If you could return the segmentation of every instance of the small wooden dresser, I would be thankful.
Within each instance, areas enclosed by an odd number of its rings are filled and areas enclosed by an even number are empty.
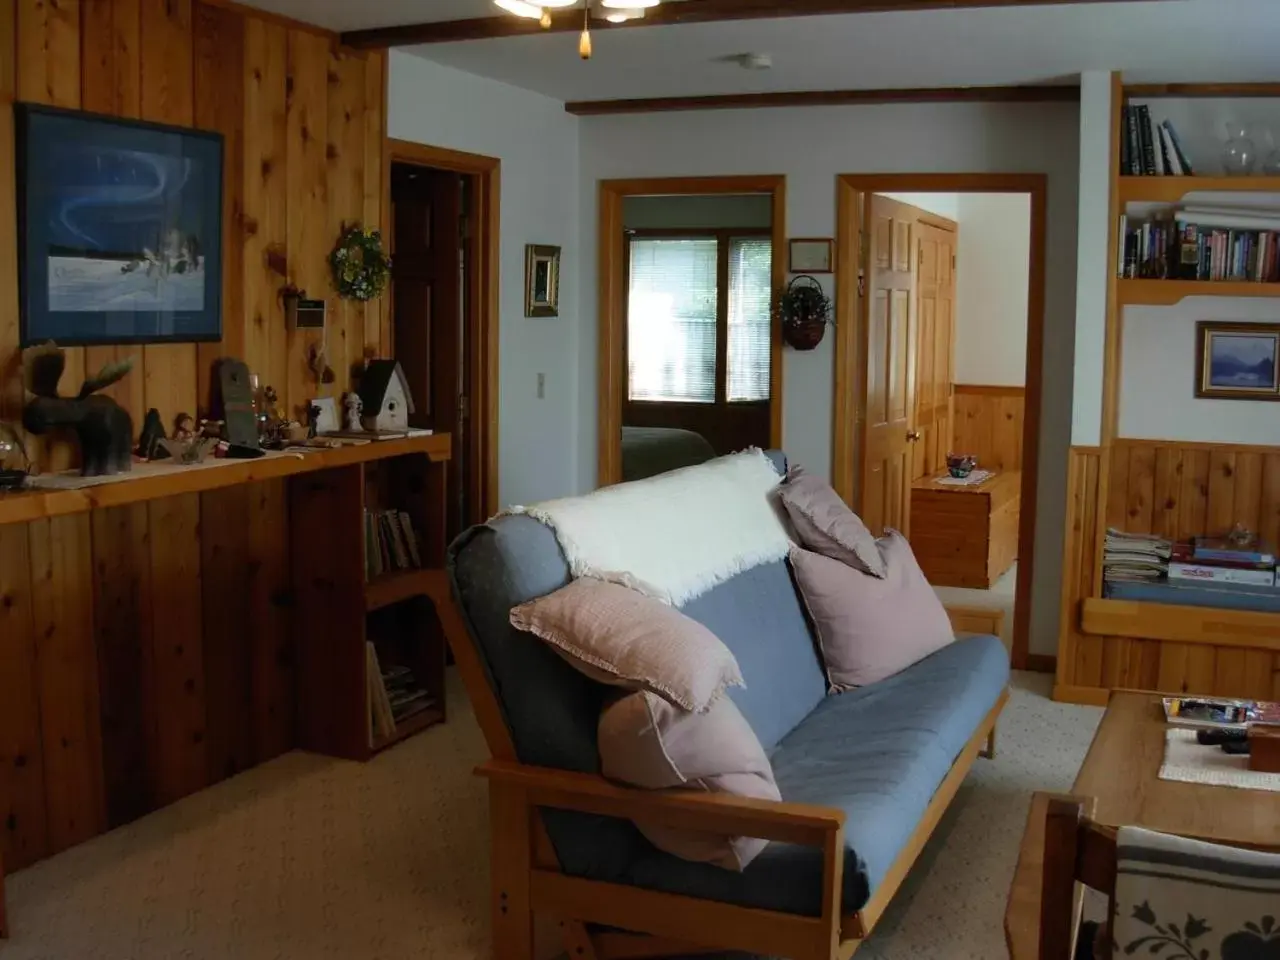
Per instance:
[[[1020,471],[1004,471],[974,486],[940,484],[930,477],[916,482],[912,486],[910,542],[922,570],[932,585],[988,589],[1006,573],[1017,558],[1019,527],[1021,476]]]

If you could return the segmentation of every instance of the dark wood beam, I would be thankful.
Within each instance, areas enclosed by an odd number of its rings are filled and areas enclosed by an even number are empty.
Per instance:
[[[1017,86],[961,87],[808,91],[569,102],[565,104],[566,112],[580,116],[704,110],[820,106],[863,104],[960,102],[1077,102],[1080,95],[1078,85],[1022,85]]]
[[[665,3],[649,11],[644,19],[615,24],[593,20],[593,29],[627,29],[736,20],[769,19],[820,15],[990,8],[1020,8],[1076,4],[1100,4],[1120,2],[1124,0],[788,0],[784,3],[773,0],[684,0]],[[536,35],[541,33],[578,31],[582,28],[582,12],[579,7],[554,13],[551,27],[545,30],[535,21],[506,14],[460,20],[422,23],[353,31],[342,34],[342,42],[349,47],[367,49]]]

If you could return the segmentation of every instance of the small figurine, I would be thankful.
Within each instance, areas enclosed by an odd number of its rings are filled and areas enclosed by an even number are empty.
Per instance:
[[[359,394],[353,392],[347,394],[344,401],[346,416],[346,430],[353,432],[363,432],[364,428],[362,420],[363,403]]]
[[[150,408],[145,416],[138,444],[137,451],[138,456],[145,460],[152,461],[168,459],[170,455],[159,442],[166,437],[160,414],[156,408]]]
[[[61,397],[58,393],[58,384],[66,365],[65,352],[51,341],[43,345],[29,348],[23,354],[24,382],[28,397],[23,413],[23,426],[30,433],[42,435],[57,427],[71,427],[77,432],[81,448],[83,476],[105,476],[128,472],[132,465],[132,422],[128,413],[111,398],[98,393],[120,380],[133,368],[133,358],[108,364],[94,377],[86,379],[75,397]]]
[[[217,420],[206,419],[200,419],[198,427],[198,433],[201,438],[222,440],[224,437],[224,421]]]
[[[172,439],[179,443],[188,443],[196,438],[194,418],[190,415],[185,413],[180,413],[175,419],[175,426]]]
[[[323,410],[317,403],[311,402],[308,408],[308,430],[307,439],[314,439],[317,435],[317,425]]]

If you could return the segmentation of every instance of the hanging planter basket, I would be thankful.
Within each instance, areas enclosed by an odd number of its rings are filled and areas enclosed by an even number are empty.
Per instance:
[[[832,301],[824,292],[819,282],[810,275],[796,276],[779,298],[776,309],[781,325],[784,341],[798,351],[810,351],[816,348],[824,338],[827,325],[831,323]]]

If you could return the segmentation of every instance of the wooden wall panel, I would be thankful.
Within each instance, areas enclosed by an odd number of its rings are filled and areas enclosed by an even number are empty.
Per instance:
[[[36,641],[31,606],[31,571],[26,527],[20,526],[0,527],[0,665],[0,789],[0,858],[10,871],[35,861],[47,853],[44,774],[39,711]]]
[[[97,656],[93,640],[93,581],[89,515],[76,515],[31,523],[28,527],[32,585],[31,598],[37,649],[38,685],[46,787],[46,809],[51,852],[57,852],[96,835],[106,828],[99,708]]]
[[[1096,448],[1076,447],[1069,452],[1068,469],[1066,531],[1062,579],[1059,654],[1057,664],[1057,687],[1063,696],[1067,688],[1097,688],[1101,686],[1104,669],[1104,646],[1102,638],[1087,635],[1080,631],[1080,605],[1085,598],[1092,595],[1099,498],[1100,453]]]
[[[12,100],[18,99],[219,131],[224,137],[223,339],[217,344],[71,348],[62,392],[78,390],[85,371],[133,355],[135,371],[110,391],[139,424],[152,405],[168,427],[179,412],[203,414],[209,404],[213,364],[221,356],[240,357],[280,394],[282,410],[298,411],[309,397],[350,390],[354,361],[390,348],[387,310],[339,302],[329,282],[327,256],[344,223],[383,225],[386,56],[342,50],[333,37],[214,0],[0,0],[0,280],[0,396],[0,419],[18,419],[21,401]],[[280,480],[202,499],[194,496],[0,530],[0,854],[11,871],[297,745],[288,487]],[[337,382],[318,389],[305,367],[310,335],[288,330],[280,291],[290,280],[331,303],[326,343]],[[70,466],[76,455],[73,441],[43,439],[31,446],[43,470]]]
[[[1023,461],[1022,447],[1025,411],[1025,388],[958,384],[954,387],[954,427],[953,452],[977,455],[981,466],[998,470],[1021,470]]]

